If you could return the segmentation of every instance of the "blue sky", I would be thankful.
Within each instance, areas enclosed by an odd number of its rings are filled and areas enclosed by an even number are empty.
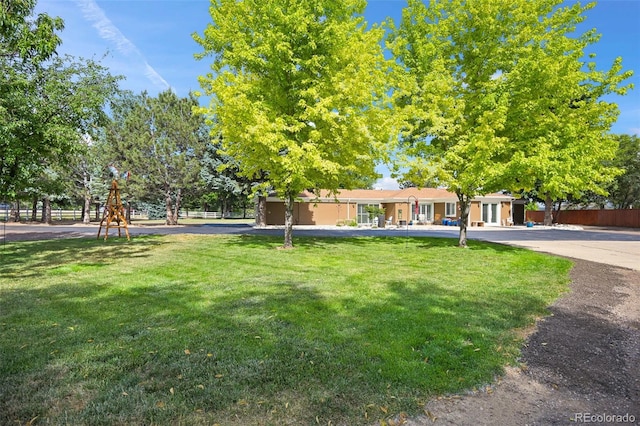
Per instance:
[[[146,89],[151,95],[171,87],[179,96],[186,96],[190,90],[199,90],[197,77],[208,72],[209,66],[206,59],[196,62],[193,55],[201,50],[191,37],[192,32],[202,33],[210,19],[208,11],[209,0],[39,0],[35,12],[44,12],[65,19],[65,29],[61,34],[63,42],[59,52],[87,58],[101,59],[101,63],[109,68],[112,73],[126,76],[126,80],[121,83],[121,87],[138,92]],[[595,27],[602,36],[600,42],[590,49],[597,54],[596,61],[600,68],[608,68],[616,57],[622,56],[624,69],[635,70],[635,75],[630,80],[637,88],[623,97],[612,98],[620,107],[621,113],[612,131],[616,133],[640,134],[640,0],[600,0],[595,8],[587,13],[588,18],[578,30],[582,32]],[[398,22],[405,0],[369,0],[365,16],[369,23],[380,22],[389,16]],[[385,187],[393,186],[393,182],[386,178],[382,183]]]

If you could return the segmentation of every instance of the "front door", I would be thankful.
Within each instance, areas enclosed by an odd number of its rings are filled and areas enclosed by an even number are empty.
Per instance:
[[[500,209],[498,203],[482,203],[482,221],[489,225],[496,225],[500,223]]]
[[[422,223],[429,222],[433,221],[433,203],[423,204],[419,204],[418,209],[418,214],[416,215],[415,211],[415,207],[411,207],[412,216],[412,220],[415,222]]]

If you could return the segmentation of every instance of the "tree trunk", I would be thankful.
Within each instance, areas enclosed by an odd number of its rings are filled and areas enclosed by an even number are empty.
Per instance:
[[[92,200],[91,195],[87,193],[84,198],[84,204],[83,211],[82,215],[84,224],[89,224],[90,222],[91,208],[91,204]]]
[[[467,248],[467,226],[470,209],[471,198],[462,193],[458,193],[458,198],[460,205],[460,216],[458,220],[459,222],[459,241],[458,246],[462,248]]]
[[[284,241],[283,248],[288,249],[293,248],[292,236],[293,230],[293,214],[295,198],[292,194],[286,194],[284,199],[285,207],[285,218]]]
[[[266,227],[267,223],[266,222],[266,196],[259,195],[257,199],[255,218],[256,226],[261,227]]]
[[[223,196],[221,203],[222,219],[224,219],[228,217],[228,201],[226,195],[224,198]]]
[[[90,224],[91,204],[92,199],[90,189],[90,178],[88,173],[84,173],[83,177],[84,197],[84,204],[83,211],[82,215],[84,224]]]
[[[544,223],[542,223],[546,226],[551,226],[553,222],[553,216],[552,212],[553,208],[553,201],[550,195],[548,193],[545,197],[545,206]]]
[[[166,190],[165,194],[165,198],[166,220],[166,225],[175,225],[175,222],[173,217],[173,213],[171,195],[169,190]]]
[[[176,197],[176,200],[174,208],[174,212],[173,217],[174,221],[173,225],[178,225],[179,217],[179,213],[181,201],[181,189],[178,189]]]
[[[48,224],[52,224],[52,218],[51,203],[49,197],[45,197],[42,201],[43,205],[42,212],[42,217],[41,221],[44,223]]]
[[[562,204],[562,200],[559,200],[556,207],[554,202],[554,205],[553,216],[552,220],[553,224],[557,224],[559,219],[560,212]],[[601,208],[604,209],[604,206]]]
[[[32,222],[36,222],[37,220],[37,210],[38,200],[35,196],[33,199],[31,216],[31,220]]]
[[[10,215],[12,219],[13,222],[20,222],[21,218],[20,213],[20,203],[21,202],[17,201],[16,202],[11,204]]]

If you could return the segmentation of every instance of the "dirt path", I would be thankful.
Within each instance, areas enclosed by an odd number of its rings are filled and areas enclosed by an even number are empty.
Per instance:
[[[528,338],[522,354],[523,368],[510,368],[499,382],[483,391],[463,396],[439,398],[427,404],[424,416],[408,421],[405,425],[558,425],[587,423],[596,424],[640,424],[640,272],[582,260],[574,260],[575,266],[571,273],[571,292],[560,299],[550,308],[552,315],[540,321],[535,330]]]

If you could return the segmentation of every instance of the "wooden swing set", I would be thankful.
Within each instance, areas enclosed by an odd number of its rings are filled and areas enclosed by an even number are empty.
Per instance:
[[[102,228],[105,227],[104,241],[108,239],[109,228],[118,228],[118,237],[121,237],[121,229],[124,227],[128,242],[131,239],[128,231],[128,226],[125,214],[125,210],[121,200],[120,193],[116,180],[113,179],[112,183],[105,207],[102,220],[101,220],[97,238],[98,240],[101,234]]]

